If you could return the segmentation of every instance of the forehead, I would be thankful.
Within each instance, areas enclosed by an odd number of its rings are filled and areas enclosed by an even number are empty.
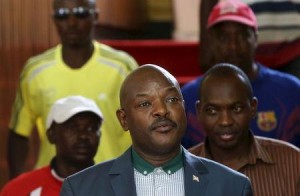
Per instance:
[[[99,116],[92,112],[86,111],[88,112],[81,112],[77,114],[76,114],[66,121],[66,123],[71,123],[76,122],[82,119],[87,119],[95,121],[97,120],[97,122],[101,122],[101,118]]]
[[[54,8],[64,7],[68,7],[85,6],[92,6],[96,3],[94,1],[90,0],[54,0],[53,5]]]
[[[132,91],[135,92],[146,90],[146,91],[151,90],[156,90],[163,89],[171,87],[175,87],[175,85],[173,81],[162,74],[151,74],[151,76],[144,75],[144,77],[142,77],[142,76],[133,80],[132,81]]]
[[[235,96],[244,97],[248,97],[249,93],[247,86],[241,77],[242,76],[232,75],[231,77],[227,77],[215,76],[211,75],[206,78],[203,82],[203,84],[201,90],[201,99],[211,99],[211,97],[217,97],[215,98],[225,99],[225,97],[231,97]]]
[[[122,89],[126,89],[127,95],[137,95],[135,94],[157,91],[179,91],[179,87],[174,77],[173,77],[167,73],[165,73],[155,70],[150,69],[146,69],[137,72],[131,75],[126,82],[126,83]]]
[[[239,23],[231,21],[222,21],[224,22],[220,22],[213,26],[211,28],[212,31],[218,31],[226,29],[234,29],[247,31],[248,30],[252,30],[252,28],[246,25]]]

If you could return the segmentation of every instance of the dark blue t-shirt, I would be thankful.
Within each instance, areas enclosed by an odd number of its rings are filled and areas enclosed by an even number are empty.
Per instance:
[[[256,79],[251,82],[255,96],[258,100],[257,117],[251,122],[251,129],[255,135],[268,137],[287,141],[299,147],[300,147],[300,80],[294,76],[274,70],[258,64],[259,69],[259,73]],[[198,121],[196,115],[195,103],[198,98],[200,84],[202,80],[202,75],[196,79],[186,84],[182,87],[182,91],[185,102],[188,123],[186,133],[182,141],[182,145],[186,148],[189,148],[203,141],[205,136],[205,134]]]

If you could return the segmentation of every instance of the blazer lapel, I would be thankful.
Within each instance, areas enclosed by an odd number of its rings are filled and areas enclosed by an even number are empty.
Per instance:
[[[206,189],[208,182],[209,184],[209,179],[207,179],[206,175],[208,171],[203,163],[197,158],[193,155],[191,155],[188,151],[184,149],[184,172],[185,178],[184,176],[185,190],[185,195],[190,195],[188,196],[197,195],[205,195],[206,193]]]
[[[131,148],[129,148],[123,155],[115,160],[109,172],[111,184],[112,187],[116,196],[136,196],[136,190],[134,178],[134,172],[131,157]]]

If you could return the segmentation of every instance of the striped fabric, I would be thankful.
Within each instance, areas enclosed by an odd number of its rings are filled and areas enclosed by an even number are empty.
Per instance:
[[[244,163],[238,163],[239,166],[237,170],[246,175],[251,179],[254,195],[259,196],[300,196],[300,149],[286,142],[281,141],[252,135],[252,145],[248,157],[248,162]],[[193,154],[211,159],[212,156],[209,152],[207,140],[206,142],[193,147],[189,151]]]
[[[256,52],[257,56],[256,57],[269,66],[275,68],[288,64],[292,61],[300,56],[300,0],[242,0],[250,6],[253,10],[257,18],[258,24],[259,29],[258,40],[259,45]]]
[[[256,16],[258,21],[259,31],[259,42],[274,42],[291,41],[296,39],[300,37],[300,0],[242,0],[246,3],[252,8]]]
[[[166,173],[161,167],[157,167],[159,168],[155,168],[153,172],[152,172],[147,175],[142,174],[138,170],[134,169],[134,173],[135,181],[137,192],[137,196],[184,196],[184,172],[183,168],[179,169],[175,173],[171,174]]]

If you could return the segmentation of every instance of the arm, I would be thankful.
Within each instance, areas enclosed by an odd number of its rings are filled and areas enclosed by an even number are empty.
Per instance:
[[[200,4],[200,29],[200,65],[203,72],[207,71],[208,68],[209,70],[210,64],[209,66],[211,59],[211,55],[209,50],[209,46],[208,33],[206,27],[208,17],[212,9],[217,2],[218,4],[218,0],[202,0]]]
[[[26,159],[28,155],[29,147],[29,139],[20,135],[15,133],[13,130],[9,130],[9,133],[7,147],[7,157],[10,175],[10,179],[11,179],[23,172],[24,167]]]

